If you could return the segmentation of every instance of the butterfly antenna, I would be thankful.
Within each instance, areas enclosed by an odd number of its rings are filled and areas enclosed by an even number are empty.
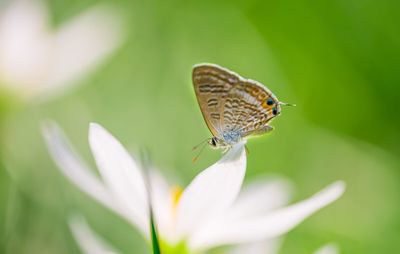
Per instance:
[[[203,151],[207,144],[207,143],[203,141],[203,142],[196,146],[196,149],[199,145],[203,144],[203,145],[200,150],[198,154],[192,159],[192,163],[195,163],[196,162]]]
[[[193,151],[196,150],[196,149],[207,141],[209,140],[207,139],[204,140],[192,148]]]
[[[280,105],[287,106],[296,106],[296,104],[292,104],[283,102],[279,102]]]

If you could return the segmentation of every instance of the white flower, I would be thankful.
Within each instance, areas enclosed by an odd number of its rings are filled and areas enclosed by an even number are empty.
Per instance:
[[[31,98],[35,96],[47,97],[60,92],[70,85],[76,82],[95,67],[121,43],[122,33],[119,17],[107,6],[96,6],[82,13],[63,24],[55,30],[50,27],[47,10],[43,2],[39,0],[13,0],[0,11],[0,85],[23,98]]]
[[[81,218],[74,217],[70,220],[69,225],[74,237],[80,248],[84,254],[106,254],[117,253],[114,249],[99,236],[94,232],[91,229],[87,224],[86,221]],[[278,254],[279,252],[280,241],[276,239],[271,239],[271,240],[248,244],[242,245],[231,249],[227,254]],[[338,254],[339,252],[337,245],[331,243],[323,246],[319,249],[314,252],[314,254]]]
[[[287,232],[313,213],[334,201],[341,196],[345,188],[344,183],[340,181],[332,184],[308,199],[286,207],[282,207],[287,201],[287,183],[283,181],[274,181],[267,183],[262,181],[252,187],[245,189],[239,194],[245,174],[246,166],[246,155],[243,142],[234,147],[217,162],[197,175],[183,192],[175,191],[164,179],[155,170],[151,171],[150,177],[152,200],[157,226],[161,240],[169,246],[180,245],[184,244],[190,251],[203,251],[216,246],[255,242],[278,237]],[[113,136],[98,124],[91,124],[89,130],[89,143],[102,179],[95,176],[92,172],[71,148],[60,130],[53,123],[45,128],[44,132],[50,152],[63,173],[82,190],[106,206],[125,218],[139,229],[145,237],[149,239],[149,218],[147,192],[142,170],[139,165]]]

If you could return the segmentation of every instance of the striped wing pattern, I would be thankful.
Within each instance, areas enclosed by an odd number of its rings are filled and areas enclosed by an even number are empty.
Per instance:
[[[238,130],[242,135],[242,137],[256,134],[259,130],[261,131],[275,115],[271,112],[273,107],[266,104],[266,99],[272,96],[265,88],[250,80],[244,80],[239,82],[238,82],[230,92],[225,100],[224,113],[224,122],[226,130]]]
[[[273,106],[267,105],[266,100],[271,97],[278,107],[277,99],[267,88],[255,81],[245,79],[233,72],[219,66],[211,64],[203,64],[194,66],[192,77],[197,99],[202,113],[208,127],[213,135],[219,137],[225,132],[233,130],[240,132],[242,137],[251,135],[263,130],[269,121],[276,116],[272,112]]]

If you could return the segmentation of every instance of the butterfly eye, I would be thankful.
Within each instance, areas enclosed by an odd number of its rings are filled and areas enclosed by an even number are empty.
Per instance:
[[[276,107],[275,106],[272,110],[273,115],[277,115],[278,111]]]
[[[269,105],[270,106],[274,104],[274,100],[272,98],[268,98],[266,102],[268,106]]]

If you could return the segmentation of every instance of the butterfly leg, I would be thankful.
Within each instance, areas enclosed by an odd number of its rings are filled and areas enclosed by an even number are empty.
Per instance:
[[[259,135],[270,132],[274,130],[274,127],[267,125],[263,127],[254,133],[256,134],[254,135]]]
[[[227,146],[223,148],[222,154],[223,154],[227,153],[230,149],[232,147],[229,146]]]
[[[246,144],[245,147],[246,155],[249,155],[250,153],[249,149],[248,148]]]
[[[274,130],[274,127],[267,125],[264,126],[256,130],[250,131],[252,132],[244,133],[244,136],[250,136],[252,137],[259,136],[268,132],[272,132],[270,131]]]

